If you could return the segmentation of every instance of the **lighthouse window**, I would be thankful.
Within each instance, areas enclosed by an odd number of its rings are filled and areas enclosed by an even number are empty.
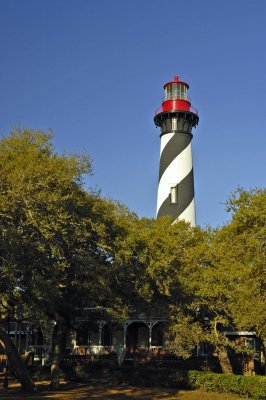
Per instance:
[[[186,93],[186,88],[183,84],[181,87],[181,97],[182,99],[186,99],[187,98]]]
[[[181,93],[180,98],[187,100],[188,96],[187,98],[187,87],[185,85],[181,85]]]
[[[172,129],[173,131],[177,130],[177,118],[175,117],[173,118],[172,119]]]
[[[181,85],[177,85],[177,96],[175,97],[180,98],[181,98],[181,92],[182,86]]]
[[[165,100],[178,99],[183,99],[187,100],[188,99],[187,90],[188,90],[186,85],[178,83],[179,84],[174,83],[165,87]]]
[[[172,86],[172,99],[177,98],[177,86],[178,85],[174,84]]]
[[[170,200],[171,204],[176,204],[177,202],[177,186],[172,186],[170,189]]]
[[[171,89],[171,85],[167,86],[166,85],[165,92],[165,100],[168,100],[172,98],[171,95],[172,97],[171,92],[172,92]]]

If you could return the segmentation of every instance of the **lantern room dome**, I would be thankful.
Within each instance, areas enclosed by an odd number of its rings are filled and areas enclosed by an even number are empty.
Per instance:
[[[178,75],[175,75],[173,81],[168,82],[164,86],[164,96],[162,100],[162,105],[156,109],[155,114],[155,123],[157,126],[160,125],[160,119],[165,117],[160,114],[169,113],[178,113],[183,112],[187,113],[192,114],[195,120],[195,126],[198,121],[198,113],[197,109],[192,106],[188,94],[189,85],[186,82],[180,81]]]

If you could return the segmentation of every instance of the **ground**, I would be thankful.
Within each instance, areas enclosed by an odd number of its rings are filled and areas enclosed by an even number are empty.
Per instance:
[[[106,385],[102,383],[85,384],[73,383],[62,383],[60,391],[49,391],[49,382],[37,382],[38,393],[32,394],[25,394],[20,391],[20,384],[11,381],[8,389],[3,389],[2,381],[0,381],[0,399],[11,400],[25,399],[32,400],[58,399],[59,400],[91,400],[95,399],[118,400],[175,400],[240,400],[240,398],[230,395],[199,391],[185,391],[172,388],[169,389],[156,387],[150,388],[145,388],[126,386],[122,385],[120,386]]]

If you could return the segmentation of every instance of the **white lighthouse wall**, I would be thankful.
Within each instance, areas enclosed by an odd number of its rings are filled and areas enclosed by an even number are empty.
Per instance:
[[[190,222],[192,226],[194,226],[196,225],[195,210],[195,200],[193,199],[189,205],[184,211],[183,213],[179,215],[178,220],[185,220]]]

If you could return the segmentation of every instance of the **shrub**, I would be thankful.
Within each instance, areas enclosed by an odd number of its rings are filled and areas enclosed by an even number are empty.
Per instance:
[[[167,368],[160,368],[138,367],[134,368],[130,367],[124,367],[120,369],[117,369],[114,375],[114,379],[116,384],[122,383],[126,383],[130,385],[150,387],[153,386],[172,387],[176,387],[184,389],[189,387],[187,375],[187,371]]]
[[[92,376],[98,376],[102,373],[108,372],[114,370],[116,367],[116,356],[112,355],[101,355],[96,358],[92,357],[73,357],[66,360],[72,362],[63,362],[61,366],[62,375],[65,379],[69,380],[87,382]]]
[[[125,383],[132,385],[149,386],[176,387],[182,389],[201,389],[206,391],[210,391],[224,393],[230,393],[255,399],[256,400],[266,400],[266,376],[253,376],[231,375],[209,373],[194,371],[179,370],[167,368],[158,368],[140,367],[136,368],[128,367],[115,371],[114,379],[116,384]]]
[[[253,398],[257,400],[266,400],[266,376],[251,376],[229,375],[209,373],[205,373],[196,371],[188,371],[188,380],[191,386],[195,388],[199,388],[207,391],[211,391],[229,393],[248,397]]]
[[[34,380],[49,380],[51,375],[50,366],[47,366],[35,365],[31,367],[30,366],[29,370]]]

